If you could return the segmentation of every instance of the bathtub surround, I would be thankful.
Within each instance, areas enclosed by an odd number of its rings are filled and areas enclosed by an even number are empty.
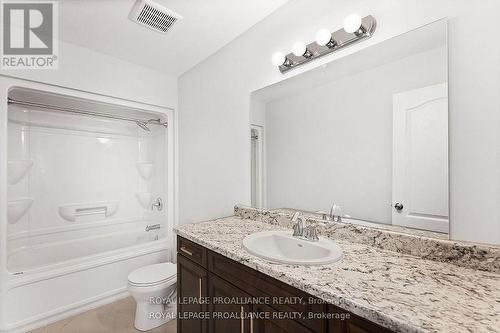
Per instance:
[[[30,208],[15,223],[5,224],[4,238],[0,242],[5,251],[0,251],[0,262],[4,268],[0,283],[0,332],[17,332],[36,328],[130,295],[127,289],[127,275],[139,267],[169,261],[174,217],[174,123],[173,110],[37,83],[0,77],[0,90],[6,93],[22,90],[22,95],[34,97],[33,90],[45,92],[37,97],[51,101],[45,104],[68,106],[67,103],[77,103],[73,108],[123,116],[141,119],[157,119],[161,116],[170,121],[168,128],[151,123],[148,131],[142,130],[135,122],[67,113],[61,111],[10,105],[0,123],[7,129],[1,142],[6,142],[5,160],[32,161],[32,165],[21,179],[5,187],[9,200],[28,197],[33,200]],[[157,197],[162,197],[163,210],[151,209]],[[68,99],[57,99],[61,104],[55,103],[53,97],[63,95]],[[151,227],[160,224],[160,230]],[[23,88],[11,89],[12,85]]]
[[[389,226],[379,225],[370,227],[366,226],[328,221],[326,224],[320,217],[316,217],[312,214],[305,214],[307,222],[317,226],[319,234],[325,237],[344,240],[350,242],[373,246],[377,248],[385,250],[451,264],[462,267],[500,274],[500,247],[474,243],[453,241],[436,238],[434,233],[422,232],[413,229],[395,228]],[[234,209],[234,215],[244,219],[248,219],[286,228],[291,228],[293,224],[291,220],[293,215],[292,210],[282,210],[272,211],[236,205]]]
[[[329,303],[397,332],[413,333],[436,332],[496,332],[500,326],[499,308],[498,301],[500,297],[500,274],[480,271],[391,251],[337,237],[336,241],[345,254],[342,260],[333,264],[317,266],[309,266],[274,264],[251,255],[242,248],[242,240],[248,235],[259,231],[274,230],[285,230],[282,226],[237,216],[233,216],[195,224],[184,225],[177,228],[178,235],[319,298]],[[239,214],[253,215],[259,218],[259,213],[239,209]]]
[[[135,119],[155,119],[159,114],[108,104],[24,88],[12,88],[9,92],[9,99],[17,102],[8,104],[8,160],[33,161],[33,166],[23,179],[8,187],[9,203],[23,197],[30,198],[33,202],[16,221],[10,221],[7,230],[8,270],[20,275],[45,266],[121,248],[157,240],[167,236],[165,225],[161,230],[146,232],[146,226],[161,223],[167,218],[166,210],[160,211],[152,210],[152,201],[145,204],[136,198],[138,193],[150,193],[155,198],[167,198],[166,178],[168,174],[166,151],[167,128],[159,125],[150,125],[150,131],[144,131],[135,123]],[[136,165],[149,165],[147,177]],[[101,244],[97,246],[88,245],[92,237]]]

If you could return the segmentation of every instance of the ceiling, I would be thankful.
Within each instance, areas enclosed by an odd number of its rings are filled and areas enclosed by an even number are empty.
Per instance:
[[[178,76],[211,55],[288,1],[288,0],[155,0],[154,1],[182,15],[183,19],[175,24],[167,34],[162,34],[139,25],[131,21],[128,16],[136,0],[65,0],[59,2],[59,13],[60,37],[63,41],[81,46],[171,75]]]

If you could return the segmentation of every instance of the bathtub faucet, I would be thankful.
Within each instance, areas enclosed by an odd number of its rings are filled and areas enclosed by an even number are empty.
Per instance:
[[[159,196],[153,204],[152,203],[151,210],[152,210],[156,207],[157,210],[160,211],[163,209],[163,203],[161,198]]]
[[[161,228],[161,225],[159,224],[155,224],[153,225],[147,225],[145,231],[148,232],[151,230],[157,230]]]

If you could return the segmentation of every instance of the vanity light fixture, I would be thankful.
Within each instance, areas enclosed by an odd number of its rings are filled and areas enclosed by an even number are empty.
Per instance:
[[[351,14],[345,18],[343,28],[333,32],[327,29],[322,29],[317,32],[315,37],[315,41],[307,45],[303,42],[295,42],[292,48],[292,52],[286,55],[280,52],[276,52],[273,56],[272,61],[274,65],[278,67],[281,73],[284,73],[308,62],[368,38],[372,36],[376,28],[376,21],[374,17],[370,15],[362,18],[359,14]]]

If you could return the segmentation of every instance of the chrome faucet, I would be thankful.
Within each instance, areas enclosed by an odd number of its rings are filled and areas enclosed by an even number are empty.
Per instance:
[[[328,214],[324,211],[323,211],[319,210],[321,211],[316,211],[315,214],[320,214],[323,221],[324,219],[325,221],[328,220]]]
[[[304,237],[308,240],[314,242],[320,241],[319,240],[319,238],[317,232],[316,226],[310,225],[306,227],[306,228],[304,231]]]
[[[317,233],[316,226],[310,225],[306,227],[306,219],[304,216],[300,216],[300,212],[296,212],[292,218],[292,222],[296,222],[293,226],[293,237],[302,238],[313,242],[320,241]]]
[[[342,222],[342,220],[341,207],[335,204],[333,204],[330,210],[330,216],[329,214],[330,219],[334,222]]]
[[[157,230],[161,228],[161,225],[159,224],[155,224],[153,225],[147,225],[145,231],[148,232],[151,230]]]
[[[296,222],[293,227],[293,236],[296,237],[303,237],[304,235],[305,223],[305,219],[302,215],[301,217],[299,212],[296,212],[293,217],[292,220],[292,222]]]

